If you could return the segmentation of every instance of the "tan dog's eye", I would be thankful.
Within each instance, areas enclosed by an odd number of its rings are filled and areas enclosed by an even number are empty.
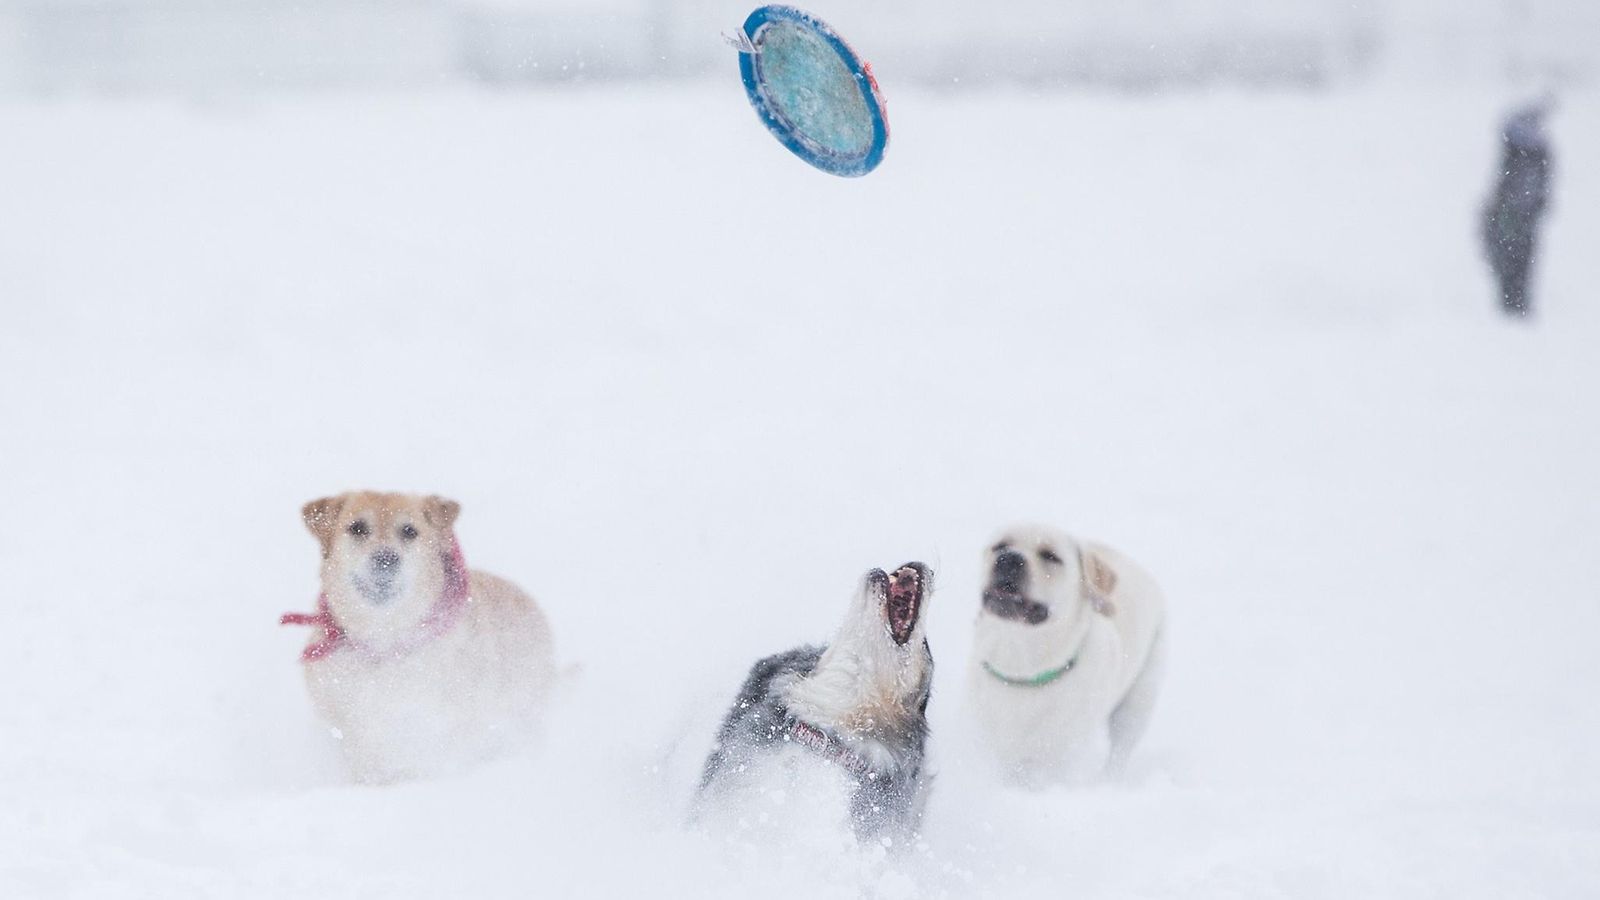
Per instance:
[[[402,540],[407,541],[411,541],[418,537],[419,532],[412,524],[408,523],[399,528],[399,535]]]
[[[1047,562],[1058,565],[1062,563],[1062,558],[1049,548],[1047,547],[1039,550],[1038,554],[1041,559]]]
[[[369,535],[370,529],[365,520],[356,520],[349,525],[346,530],[350,535],[359,538],[363,538]]]

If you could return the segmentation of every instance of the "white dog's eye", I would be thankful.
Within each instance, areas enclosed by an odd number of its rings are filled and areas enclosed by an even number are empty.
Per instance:
[[[1052,564],[1062,564],[1062,559],[1054,551],[1047,547],[1039,549],[1038,554],[1041,559]]]
[[[358,538],[363,538],[369,535],[370,531],[368,524],[363,520],[356,520],[349,525],[346,530],[351,535]]]
[[[399,535],[402,540],[409,541],[414,540],[419,534],[418,530],[412,524],[408,523],[399,528]]]

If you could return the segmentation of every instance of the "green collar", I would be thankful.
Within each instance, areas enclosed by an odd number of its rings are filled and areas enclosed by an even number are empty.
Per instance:
[[[1061,666],[1028,678],[1018,678],[1006,675],[998,671],[986,661],[981,662],[984,671],[1006,685],[1029,687],[1040,687],[1050,684],[1059,679],[1072,669],[1076,663],[1078,657],[1074,656]]]

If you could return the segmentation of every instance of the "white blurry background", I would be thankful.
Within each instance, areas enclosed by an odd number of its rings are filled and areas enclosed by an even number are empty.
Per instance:
[[[28,92],[164,90],[189,93],[331,86],[418,88],[453,81],[504,83],[642,78],[708,73],[726,56],[715,35],[736,28],[749,10],[720,0],[373,0],[5,0],[0,3],[0,90]],[[1130,0],[1006,0],[996,3],[885,1],[837,4],[829,9],[899,80],[941,85],[1016,81],[1039,85],[1118,85],[1130,87],[1221,82],[1312,84],[1349,83],[1379,72],[1398,70],[1433,80],[1520,78],[1583,82],[1596,76],[1600,10],[1573,0]]]
[[[829,179],[786,155],[750,113],[719,31],[737,27],[748,8],[709,2],[152,2],[0,0],[0,681],[0,897],[566,896],[1591,897],[1600,879],[1600,656],[1600,422],[1597,14],[1592,2],[894,2],[816,4],[875,63],[896,129],[884,166],[861,181]],[[382,790],[344,785],[331,738],[310,716],[295,660],[303,634],[273,624],[316,596],[315,544],[297,520],[304,500],[358,486],[440,492],[460,500],[467,558],[533,590],[553,618],[563,660],[582,664],[543,748],[469,775]],[[828,633],[861,570],[914,557],[934,563],[942,585],[928,613],[939,671],[932,708],[940,770],[923,843],[904,856],[743,846],[682,828],[682,771],[751,659]],[[1115,543],[1151,568],[1171,596],[1173,667],[1152,731],[1127,782],[1031,795],[988,783],[967,763],[960,687],[989,531],[1020,517],[1044,519]],[[1502,320],[1475,243],[1477,210],[1496,163],[1498,119],[1514,101],[1553,88],[1556,180],[1529,323]]]

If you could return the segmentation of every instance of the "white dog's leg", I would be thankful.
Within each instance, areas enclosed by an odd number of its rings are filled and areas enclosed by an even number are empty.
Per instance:
[[[1123,772],[1134,747],[1144,732],[1155,703],[1164,663],[1164,635],[1158,632],[1142,669],[1127,693],[1110,715],[1110,732],[1111,750],[1106,770],[1108,774],[1115,776]]]

